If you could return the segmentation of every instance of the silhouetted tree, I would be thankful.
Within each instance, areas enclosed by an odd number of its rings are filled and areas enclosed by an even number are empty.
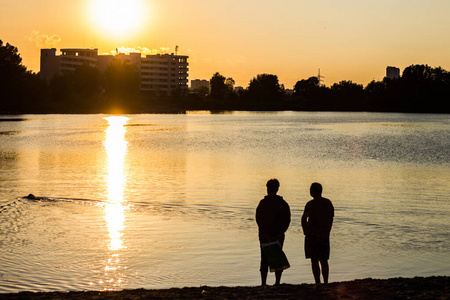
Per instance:
[[[238,95],[234,91],[234,86],[235,82],[232,77],[226,78],[218,72],[215,72],[210,80],[210,90],[209,103],[210,109],[231,109],[235,108]]]
[[[366,95],[367,109],[373,111],[384,110],[388,110],[389,112],[389,109],[383,109],[383,104],[381,101],[387,97],[387,87],[384,81],[377,81],[373,80],[366,86],[365,91]]]
[[[48,100],[48,96],[49,90],[47,82],[43,79],[41,79],[39,74],[34,73],[28,70],[21,85],[21,94],[20,99],[22,99],[22,108],[15,112],[22,113],[38,113],[47,112],[50,107]]]
[[[123,61],[114,61],[109,65],[105,71],[104,76],[104,85],[107,95],[114,96],[121,96],[125,97],[131,94],[132,95],[137,94],[139,91],[140,78],[135,65],[133,64],[129,64]]]
[[[294,96],[301,97],[307,97],[311,95],[311,93],[313,93],[315,89],[319,87],[319,81],[317,77],[311,77],[307,79],[308,80],[303,79],[297,82],[294,87]]]
[[[27,71],[26,67],[22,65],[22,59],[19,54],[18,49],[7,42],[5,46],[0,39],[0,112],[7,112],[15,113],[28,112],[34,112],[42,109],[43,102],[46,92],[45,82],[41,81],[38,75],[30,71]]]
[[[119,109],[135,108],[139,103],[139,95],[140,77],[135,65],[127,63],[123,61],[113,61],[107,68],[104,73],[104,77],[105,99],[108,106],[112,106]]]
[[[448,95],[450,86],[448,80],[449,76],[447,72],[441,68],[432,68],[427,65],[412,65],[404,69],[401,79],[400,77],[400,87],[402,91],[401,108],[403,111],[412,112],[441,112],[448,111],[449,103],[447,94]]]
[[[65,107],[70,111],[73,107],[76,102],[75,87],[72,73],[66,73],[64,74],[55,74],[53,78],[49,82],[51,102],[51,106],[57,111],[66,112],[64,108]],[[70,105],[70,109],[66,107]]]
[[[226,79],[225,77],[218,72],[216,72],[216,74],[215,72],[210,80],[210,91],[211,89],[210,95],[213,100],[222,100],[226,99],[229,94],[232,90],[233,85],[235,81],[231,78]]]
[[[329,110],[329,89],[324,86],[320,86],[319,81],[317,77],[310,77],[310,78],[301,80],[296,83],[294,87],[294,92],[293,96],[294,100],[299,109],[306,110]]]
[[[412,65],[404,69],[401,79],[407,82],[424,84],[433,80],[433,72],[432,68],[427,65]]]
[[[325,111],[334,109],[333,103],[333,99],[331,95],[331,89],[323,85],[319,85],[318,77],[310,77],[309,79],[305,80],[298,81],[294,87],[294,94],[292,95],[293,101],[297,109],[304,110]]]
[[[13,110],[20,109],[21,105],[18,100],[20,93],[20,86],[23,81],[26,74],[26,68],[22,64],[22,59],[19,54],[17,48],[9,44],[3,45],[3,43],[0,39],[0,103],[1,105],[0,110],[6,112]]]
[[[235,84],[235,80],[232,78],[230,77],[225,80],[225,84],[227,87],[227,91],[226,100],[228,100],[228,102],[235,105],[237,100],[239,99],[239,95],[235,92],[234,88]]]
[[[230,77],[226,79],[225,82],[226,87],[227,85],[227,89],[228,91],[232,91],[234,90],[235,80],[232,78]]]
[[[61,74],[56,74],[51,80],[49,84],[50,88],[52,106],[59,112],[97,112],[101,111],[100,104],[100,98],[102,90],[101,86],[102,80],[101,74],[99,70],[86,64],[83,64],[75,69],[73,72],[68,72]]]
[[[382,81],[378,81],[372,80],[366,87],[365,89],[369,96],[370,95],[376,97],[383,95],[386,91],[386,84]]]
[[[369,111],[377,111],[392,112],[400,110],[400,90],[399,79],[391,79],[386,77],[381,81],[377,81],[373,80],[368,84],[364,90],[365,94],[366,109]]]
[[[357,84],[350,81],[342,81],[331,86],[331,95],[333,98],[333,102],[332,109],[335,110],[356,111],[360,111],[366,109],[364,101],[364,92],[363,85]]]
[[[267,74],[259,74],[251,80],[248,87],[248,91],[247,96],[249,101],[253,103],[264,104],[278,104],[282,100],[283,94],[283,90],[279,83],[277,75]]]
[[[74,77],[76,86],[74,87],[81,90],[80,93],[81,96],[90,97],[98,95],[101,91],[101,83],[102,77],[99,69],[85,64],[76,69],[74,72]]]
[[[209,94],[209,88],[206,86],[200,86],[200,87],[194,90],[193,91],[193,92],[198,94],[201,97],[203,97]]]

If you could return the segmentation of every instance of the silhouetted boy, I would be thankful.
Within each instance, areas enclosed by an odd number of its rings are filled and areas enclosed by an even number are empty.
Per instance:
[[[330,253],[330,245],[329,236],[332,226],[334,215],[334,208],[330,200],[322,197],[322,185],[318,183],[313,183],[310,188],[310,195],[314,198],[306,204],[301,222],[305,238],[305,257],[311,259],[312,270],[316,283],[320,283],[320,274],[322,269],[322,276],[323,274],[324,283],[328,283],[329,269],[328,261]]]
[[[258,225],[259,233],[259,240],[261,244],[273,242],[278,242],[281,248],[282,248],[284,241],[286,232],[290,224],[290,208],[286,201],[280,196],[276,194],[279,188],[279,181],[276,179],[270,179],[267,183],[267,195],[260,201],[256,211],[256,221]],[[261,246],[261,260],[260,269],[262,286],[266,285],[267,274],[269,265]],[[281,280],[282,270],[275,272],[276,281],[275,284],[279,285]]]

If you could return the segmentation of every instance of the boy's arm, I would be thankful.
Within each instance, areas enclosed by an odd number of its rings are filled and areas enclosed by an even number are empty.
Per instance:
[[[261,204],[262,203],[260,203],[257,208],[255,217],[259,232],[264,235],[266,234],[266,231],[264,219],[263,213],[264,214],[263,208]]]
[[[331,211],[330,226],[330,230],[331,232],[331,227],[333,227],[334,211],[334,207],[332,203],[331,205]]]
[[[256,222],[258,226],[262,226],[261,217],[261,205],[257,205],[259,206],[257,207],[255,216]]]
[[[309,210],[308,205],[306,205],[301,219],[301,223],[304,235],[306,235],[307,227],[307,223],[309,214]]]
[[[283,225],[283,232],[286,232],[288,229],[291,222],[291,214],[289,205],[286,203],[284,210]]]
[[[332,204],[331,205],[331,215],[329,221],[329,231],[331,231],[334,217],[334,208]]]
[[[259,204],[256,210],[255,217],[255,219],[257,224],[259,225]]]

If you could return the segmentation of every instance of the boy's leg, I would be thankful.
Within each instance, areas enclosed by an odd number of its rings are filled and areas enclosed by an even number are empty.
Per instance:
[[[313,275],[316,283],[320,283],[320,272],[319,259],[315,258],[311,258],[311,263]]]
[[[261,271],[261,285],[264,286],[266,285],[267,277],[268,272]]]
[[[268,270],[269,266],[268,267],[268,262],[263,252],[262,247],[261,250],[261,260],[260,265],[261,281],[261,285],[264,286],[266,285],[267,278],[268,274]]]
[[[324,283],[326,284],[328,283],[329,271],[329,267],[328,260],[324,259],[321,259],[320,262],[322,273],[324,279]]]
[[[276,280],[275,285],[280,285],[281,278],[282,274],[283,271],[277,271],[276,270],[275,275]]]

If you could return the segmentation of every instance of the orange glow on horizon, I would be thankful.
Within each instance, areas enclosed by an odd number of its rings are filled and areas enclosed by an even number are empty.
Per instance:
[[[121,46],[138,49],[151,49],[169,48],[172,53],[176,44],[180,46],[180,53],[188,55],[190,64],[189,79],[210,79],[215,72],[234,79],[237,86],[247,87],[253,77],[264,73],[277,75],[281,84],[292,89],[297,81],[317,75],[319,67],[326,87],[345,79],[365,85],[374,80],[383,80],[387,66],[395,66],[402,70],[413,64],[425,64],[450,70],[450,58],[447,51],[450,47],[448,13],[450,9],[450,1],[360,1],[344,0],[336,2],[312,1],[284,1],[282,6],[278,1],[261,0],[256,6],[253,1],[242,1],[236,6],[220,0],[197,1],[97,0],[73,1],[39,0],[2,1],[2,17],[0,21],[1,40],[17,47],[26,67],[34,72],[40,72],[40,48],[97,48],[100,54],[107,53]]]

